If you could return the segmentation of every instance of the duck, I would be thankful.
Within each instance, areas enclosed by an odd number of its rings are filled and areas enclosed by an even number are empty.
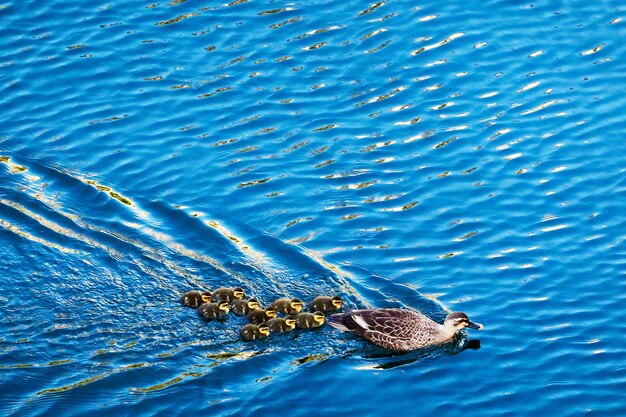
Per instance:
[[[339,310],[343,304],[343,299],[339,296],[327,297],[329,296],[319,296],[312,301],[310,305],[310,311],[317,311],[326,312]]]
[[[240,331],[241,338],[245,341],[252,341],[256,339],[265,339],[270,333],[270,328],[266,323],[262,323],[258,325],[252,324],[248,324],[243,327]]]
[[[223,301],[230,302],[235,299],[242,299],[245,294],[244,290],[240,287],[228,288],[222,287],[217,289],[211,294],[213,301]]]
[[[292,315],[288,315],[283,318],[274,318],[270,319],[265,323],[268,325],[271,332],[276,332],[280,333],[289,332],[295,328],[296,324],[296,318]]]
[[[303,305],[302,301],[296,298],[291,299],[285,298],[280,298],[273,302],[270,306],[276,308],[277,313],[288,314],[295,314],[299,313],[302,309]]]
[[[204,291],[202,292],[195,290],[191,291],[187,291],[181,298],[181,303],[186,307],[194,308],[198,308],[201,304],[206,303],[210,303],[212,300],[211,293],[208,291]]]
[[[197,312],[199,316],[208,321],[224,316],[228,313],[230,308],[228,302],[224,301],[205,303],[198,307]]]
[[[376,345],[389,350],[399,352],[405,352],[443,343],[451,339],[457,331],[467,327],[478,330],[483,329],[483,324],[472,322],[464,312],[452,312],[446,318],[443,324],[437,323],[422,313],[411,309],[389,308],[381,308],[379,309],[364,309],[330,315],[328,321],[331,326],[342,331],[352,332]]]
[[[253,324],[259,324],[263,323],[272,318],[276,318],[276,311],[273,307],[269,307],[264,310],[258,309],[251,311],[247,316],[249,322]]]
[[[243,316],[248,314],[255,309],[259,309],[260,305],[257,299],[253,298],[246,299],[248,300],[240,299],[235,299],[230,302],[230,308],[233,313],[238,316]]]
[[[325,322],[325,316],[323,312],[319,311],[315,311],[314,313],[308,313],[304,312],[300,313],[296,316],[296,327],[299,329],[306,329],[310,328],[321,327]]]

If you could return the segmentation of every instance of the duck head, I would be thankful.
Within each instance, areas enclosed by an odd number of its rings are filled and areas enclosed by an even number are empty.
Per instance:
[[[317,311],[313,313],[313,317],[314,321],[320,324],[323,324],[325,321],[325,316],[323,312]]]
[[[287,315],[284,319],[285,320],[285,324],[292,329],[295,327],[296,323],[296,319],[295,317],[291,315]]]
[[[340,309],[342,307],[343,303],[343,301],[341,297],[339,296],[334,296],[333,298],[332,296],[331,303],[338,309]]]
[[[208,303],[212,302],[212,298],[211,293],[207,291],[203,291],[201,294],[201,299],[203,303]]]
[[[273,307],[268,307],[265,311],[266,316],[270,318],[275,318],[277,315],[276,309]]]
[[[477,330],[481,330],[484,326],[481,324],[472,322],[465,313],[461,312],[454,312],[449,314],[446,318],[444,323],[444,327],[451,332],[455,332],[464,328],[468,327]]]
[[[253,298],[250,298],[247,302],[247,306],[252,310],[259,309],[260,305],[257,299]]]
[[[302,309],[303,305],[302,301],[296,298],[295,298],[290,301],[290,307],[297,312],[300,312]]]
[[[270,329],[268,325],[264,323],[258,325],[258,329],[259,333],[260,333],[267,336],[270,332]]]
[[[238,299],[242,299],[245,294],[244,290],[240,287],[235,287],[233,290],[233,296]]]
[[[227,313],[229,312],[230,308],[229,303],[225,301],[222,301],[218,303],[218,309],[223,311]]]

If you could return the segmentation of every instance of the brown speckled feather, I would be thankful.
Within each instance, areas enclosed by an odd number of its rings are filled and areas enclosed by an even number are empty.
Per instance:
[[[343,330],[353,331],[358,335],[384,348],[396,351],[406,351],[444,342],[450,337],[441,331],[441,326],[417,311],[402,309],[373,309],[371,310],[357,310],[330,316],[329,323],[333,326]]]

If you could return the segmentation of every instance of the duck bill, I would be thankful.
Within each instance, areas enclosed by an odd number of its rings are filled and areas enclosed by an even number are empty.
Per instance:
[[[470,322],[468,325],[468,327],[476,330],[480,330],[483,329],[483,325],[479,323]]]

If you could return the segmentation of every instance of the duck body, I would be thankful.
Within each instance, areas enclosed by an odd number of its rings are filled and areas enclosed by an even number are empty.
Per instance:
[[[181,298],[181,302],[183,306],[191,308],[198,308],[201,304],[212,301],[210,292],[206,291],[202,292],[195,290],[191,291],[187,291]]]
[[[326,312],[339,310],[343,306],[343,301],[341,297],[337,296],[330,297],[328,296],[319,296],[314,299],[311,303],[309,307],[311,311],[317,311]]]
[[[284,318],[274,318],[270,319],[266,322],[271,332],[283,333],[292,331],[296,325],[296,317],[288,315]]]
[[[307,312],[299,313],[296,317],[296,327],[299,329],[306,329],[320,327],[324,324],[325,320],[324,313],[317,311],[313,313],[305,313]]]
[[[257,309],[252,311],[247,315],[248,321],[252,324],[259,324],[267,322],[270,319],[276,317],[276,313],[275,309],[269,307],[265,310]]]
[[[229,302],[231,311],[238,316],[244,316],[248,314],[252,311],[259,308],[259,304],[257,300],[253,298],[247,300],[239,299],[235,299]]]
[[[276,309],[277,313],[288,314],[295,314],[299,313],[302,309],[302,301],[296,298],[291,299],[285,298],[280,298],[273,302],[270,306]]]
[[[404,352],[443,343],[451,339],[457,331],[465,327],[481,329],[481,324],[471,322],[465,313],[458,312],[449,314],[443,325],[435,322],[423,314],[414,310],[393,308],[384,309],[373,309],[357,310],[331,315],[328,320],[330,325],[342,331],[350,331],[379,346],[393,351]]]
[[[228,303],[224,302],[220,302],[218,303],[205,303],[198,307],[197,312],[199,316],[205,320],[210,321],[220,317],[222,317],[229,313],[229,307]]]
[[[269,327],[265,324],[256,325],[254,324],[246,324],[240,331],[240,335],[243,341],[252,341],[258,339],[263,339],[267,337],[270,333]]]
[[[211,294],[213,301],[223,301],[230,302],[236,299],[242,299],[245,293],[243,289],[239,287],[230,288],[222,287],[217,289]]]

